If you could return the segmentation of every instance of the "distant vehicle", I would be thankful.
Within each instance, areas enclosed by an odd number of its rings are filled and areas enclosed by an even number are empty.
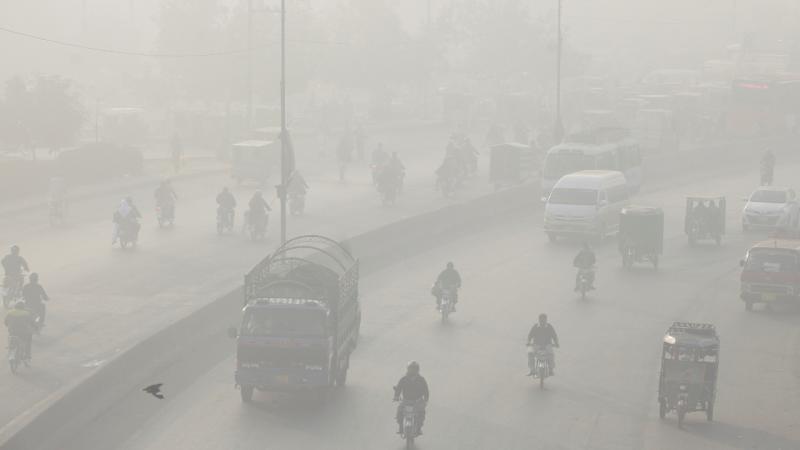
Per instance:
[[[646,206],[630,206],[624,208],[620,214],[619,248],[623,262],[623,267],[631,268],[636,262],[649,261],[656,270],[659,264],[659,257],[663,250],[663,239],[664,217],[662,208]]]
[[[120,247],[124,249],[128,247],[136,247],[138,240],[138,236],[140,228],[140,224],[135,221],[126,220],[119,224],[119,234],[118,236]]]
[[[420,412],[425,410],[425,400],[409,401],[403,400],[401,404],[402,410],[402,431],[401,436],[405,441],[407,450],[414,448],[414,439],[419,436],[419,431],[420,427],[418,423],[420,419]]]
[[[742,221],[742,228],[744,232],[760,229],[772,230],[780,228],[786,228],[797,227],[800,214],[796,194],[794,190],[784,187],[762,186],[757,189],[749,198],[743,210]]]
[[[359,265],[357,260],[337,242],[322,236],[308,235],[292,239],[254,267],[245,277],[244,292],[245,303],[241,327],[238,331],[234,328],[229,329],[229,334],[237,339],[237,362],[235,378],[243,402],[251,402],[254,390],[293,392],[302,391],[314,391],[322,394],[332,387],[345,385],[352,351],[356,348],[360,328],[361,312],[358,297]]]
[[[528,347],[528,363],[530,371],[539,382],[540,389],[544,389],[545,379],[551,375],[551,370],[549,360],[549,353],[546,346],[536,346],[529,342]]]
[[[800,302],[800,239],[793,237],[776,238],[760,242],[749,249],[744,259],[739,262],[742,267],[740,279],[741,284],[740,295],[745,304],[745,310],[751,311],[754,304],[763,303],[769,307],[776,303],[788,303],[795,304]]]
[[[255,241],[266,238],[266,232],[269,220],[269,214],[265,213],[260,215],[253,215],[251,209],[244,212],[243,228],[242,232],[253,241]]]
[[[658,393],[660,418],[664,419],[669,411],[675,411],[678,418],[678,426],[682,428],[686,413],[705,410],[707,421],[713,421],[716,393],[716,387],[718,372],[719,340],[714,326],[710,324],[688,323],[675,322],[668,330],[663,339]]]
[[[442,288],[441,295],[441,299],[438,306],[439,311],[441,314],[441,320],[444,324],[448,319],[449,315],[454,311],[454,302],[456,293],[453,288]]]
[[[611,234],[616,233],[619,227],[619,213],[629,200],[629,190],[625,177],[621,172],[602,170],[587,170],[566,175],[558,181],[546,199],[544,218],[544,229],[550,240],[554,241],[560,236],[593,236],[600,240]]]
[[[568,174],[585,170],[608,170],[619,171],[625,175],[626,182],[631,192],[637,191],[642,183],[642,160],[638,144],[630,137],[627,130],[619,128],[602,128],[592,131],[568,136],[563,143],[551,148],[547,153],[544,160],[541,183],[542,191],[546,196],[553,188],[559,179]]]
[[[266,184],[270,177],[279,175],[280,163],[281,144],[280,139],[272,141],[249,140],[237,143],[232,146],[231,157],[231,175],[238,183],[242,183],[246,181],[253,181],[262,185]]]
[[[709,239],[720,245],[726,229],[726,198],[719,196],[692,196],[686,198],[686,211],[684,229],[687,236],[689,245],[694,246],[700,240]]]

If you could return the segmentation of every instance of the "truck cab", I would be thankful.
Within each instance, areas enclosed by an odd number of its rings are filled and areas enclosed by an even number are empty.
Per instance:
[[[745,257],[740,263],[742,267],[741,279],[741,298],[744,302],[746,310],[751,311],[754,304],[763,303],[768,307],[775,303],[792,303],[800,301],[800,238],[777,238],[761,242],[749,249]]]

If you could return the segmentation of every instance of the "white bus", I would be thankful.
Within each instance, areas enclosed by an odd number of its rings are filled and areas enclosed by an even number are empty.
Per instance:
[[[552,148],[547,152],[543,164],[541,184],[543,197],[546,197],[558,180],[565,175],[584,170],[609,170],[618,171],[624,174],[631,192],[637,191],[642,184],[642,160],[640,150],[636,141],[630,137],[627,130],[619,128],[604,128],[568,136],[564,142]]]

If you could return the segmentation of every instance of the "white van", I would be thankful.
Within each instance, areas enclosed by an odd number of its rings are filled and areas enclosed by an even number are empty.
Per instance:
[[[563,176],[555,185],[547,198],[544,216],[544,228],[550,240],[554,241],[560,236],[575,235],[594,236],[601,240],[610,234],[617,233],[619,226],[619,216],[621,209],[628,204],[630,190],[625,177],[621,172],[604,170],[585,170]]]

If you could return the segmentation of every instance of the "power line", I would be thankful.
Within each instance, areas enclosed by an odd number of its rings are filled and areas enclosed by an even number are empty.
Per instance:
[[[162,53],[131,51],[91,46],[58,40],[7,28],[0,26],[0,31],[15,35],[62,46],[97,52],[129,56],[136,56],[160,58],[176,58],[207,57],[224,56],[247,53],[249,49],[238,49],[214,52],[192,53]],[[353,45],[349,42],[331,41],[297,40],[289,40],[290,43],[296,43],[322,45]],[[276,45],[278,42],[271,42],[266,46],[254,47],[253,49],[262,49]]]

